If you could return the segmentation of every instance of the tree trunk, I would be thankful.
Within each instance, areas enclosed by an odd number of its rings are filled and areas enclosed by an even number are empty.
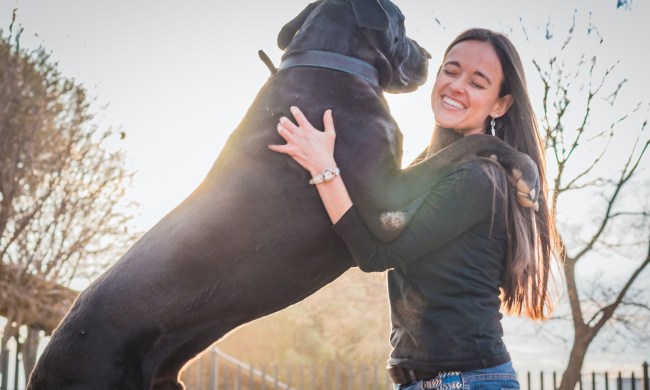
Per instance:
[[[581,371],[588,348],[592,338],[582,332],[576,332],[574,339],[574,343],[571,351],[569,361],[562,377],[558,390],[574,390],[580,379]]]

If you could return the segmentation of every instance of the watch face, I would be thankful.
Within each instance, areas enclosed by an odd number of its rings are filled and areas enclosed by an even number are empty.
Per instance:
[[[326,170],[324,170],[322,174],[323,174],[323,179],[326,181],[330,181],[334,179],[335,175],[333,171],[328,169]]]

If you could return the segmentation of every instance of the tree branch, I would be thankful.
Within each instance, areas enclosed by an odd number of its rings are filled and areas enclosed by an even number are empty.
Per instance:
[[[630,277],[624,286],[619,293],[615,301],[608,305],[602,309],[602,316],[593,328],[597,334],[598,330],[599,331],[612,316],[614,312],[623,300],[627,292],[637,278],[650,262],[650,238],[648,241],[648,249],[645,260],[643,261]]]
[[[587,253],[591,250],[604,231],[606,226],[610,222],[613,206],[624,185],[627,183],[637,170],[642,159],[650,144],[650,139],[645,143],[639,155],[633,163],[633,154],[641,135],[639,135],[629,156],[627,161],[624,166],[614,191],[607,203],[607,208],[600,224],[597,230],[584,248],[577,253],[573,258],[578,261]],[[640,133],[644,130],[647,124],[647,120],[643,125]]]

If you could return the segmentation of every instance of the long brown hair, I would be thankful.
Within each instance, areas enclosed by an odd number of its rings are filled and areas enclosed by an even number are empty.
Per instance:
[[[499,96],[512,95],[513,103],[503,116],[498,119],[495,128],[495,135],[503,140],[516,150],[528,154],[538,165],[540,182],[539,211],[519,206],[516,200],[517,191],[514,180],[501,166],[490,159],[482,159],[487,162],[482,165],[495,186],[496,192],[501,194],[506,223],[508,239],[505,270],[502,286],[502,307],[507,314],[524,315],[532,319],[543,319],[550,314],[553,304],[549,291],[552,260],[557,260],[557,252],[558,244],[553,211],[548,209],[547,196],[548,187],[546,182],[544,148],[528,93],[523,67],[519,55],[510,40],[504,35],[485,29],[473,28],[463,32],[453,40],[445,52],[445,57],[454,46],[463,41],[472,40],[489,43],[495,49],[503,70],[503,78]],[[438,137],[440,143],[445,144],[454,138],[447,129],[435,129],[434,140]],[[489,127],[489,116],[485,122],[486,132]]]

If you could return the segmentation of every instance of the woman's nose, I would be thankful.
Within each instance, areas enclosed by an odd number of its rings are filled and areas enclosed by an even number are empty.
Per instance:
[[[465,83],[462,77],[457,77],[450,82],[449,86],[452,90],[456,91],[459,91],[463,89]]]

